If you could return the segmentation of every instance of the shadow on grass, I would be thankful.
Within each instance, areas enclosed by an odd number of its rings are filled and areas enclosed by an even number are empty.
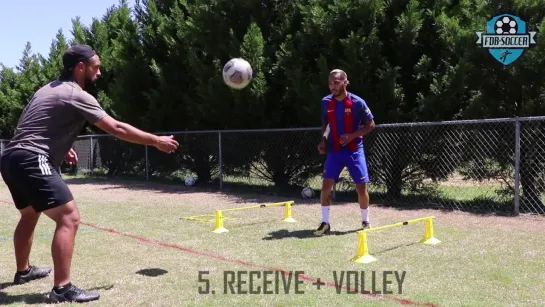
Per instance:
[[[137,274],[149,277],[157,277],[168,273],[168,271],[163,269],[157,268],[151,268],[147,269],[143,269],[139,271],[136,272],[136,275]]]
[[[123,189],[143,191],[151,191],[165,193],[173,193],[177,194],[184,193],[191,193],[196,191],[182,185],[166,184],[162,182],[149,181],[145,181],[145,179],[131,178],[118,178],[96,177],[69,177],[65,178],[65,182],[70,185],[109,185],[103,188],[105,190],[110,190]]]
[[[109,185],[102,188],[106,190],[126,189],[129,190],[148,191],[175,194],[198,193],[210,193],[227,195],[231,197],[233,202],[242,204],[250,202],[255,203],[268,203],[282,201],[295,200],[297,205],[306,204],[315,204],[315,200],[303,200],[300,195],[300,188],[286,188],[282,189],[259,186],[254,186],[243,184],[238,184],[224,183],[223,189],[219,190],[219,183],[197,183],[196,185],[188,187],[181,180],[156,179],[148,181],[144,178],[138,177],[116,177],[112,178],[100,176],[88,176],[84,177],[78,176],[63,175],[66,183],[70,185]],[[293,196],[297,196],[294,200]]]
[[[37,293],[25,294],[11,295],[4,292],[0,290],[0,305],[18,304],[21,303],[32,305],[37,304],[46,304],[50,303],[48,297],[48,293]],[[102,290],[109,290],[113,288],[113,283],[112,285],[108,285],[90,288],[85,290],[93,291]],[[4,289],[15,285],[12,283],[0,283],[0,289]]]
[[[319,197],[316,196],[312,199],[303,199],[300,194],[301,187],[281,187],[252,185],[241,183],[224,182],[221,191],[217,180],[211,183],[200,183],[187,188],[181,180],[156,179],[148,181],[139,177],[119,177],[111,178],[94,176],[96,177],[78,177],[65,179],[67,183],[72,185],[87,184],[108,184],[109,186],[103,188],[110,190],[117,189],[144,190],[157,192],[178,194],[203,192],[221,194],[230,196],[235,203],[268,203],[282,201],[294,200],[296,206],[319,204]],[[370,192],[371,204],[373,206],[404,210],[415,210],[430,209],[445,212],[459,211],[479,215],[513,216],[514,209],[513,200],[502,200],[494,197],[478,196],[469,200],[458,200],[440,196],[423,194],[417,195],[402,195],[398,197],[393,197],[386,193]],[[336,191],[334,205],[356,205],[357,195],[355,191]],[[537,212],[524,209],[530,207],[520,205],[520,214],[536,214]],[[315,195],[320,195],[318,190]]]
[[[11,282],[6,282],[4,283],[0,283],[0,290],[2,290],[9,287],[14,286],[15,285]]]
[[[414,242],[410,243],[396,246],[386,249],[384,249],[376,251],[370,252],[373,255],[378,255],[386,253],[397,249],[411,246],[419,244],[418,242]]]
[[[320,238],[323,236],[315,236],[313,233],[315,229],[290,231],[288,230],[285,229],[271,232],[267,236],[262,239],[265,240],[276,240],[288,238],[308,239],[311,238]],[[343,231],[332,231],[326,236],[330,236],[335,235],[333,236],[345,235],[355,233],[361,229],[355,229],[357,230]]]
[[[373,207],[374,206],[402,210],[424,210],[428,209],[437,210],[443,212],[448,212],[459,211],[482,216],[490,215],[505,216],[514,216],[514,210],[513,200],[502,200],[490,197],[479,196],[469,200],[457,200],[439,196],[422,194],[418,195],[402,195],[395,198],[386,193],[374,192],[369,192]],[[346,192],[336,192],[336,202],[346,202],[350,201],[354,202],[355,192],[348,191]],[[521,206],[520,214],[533,212],[525,212]]]
[[[5,305],[22,303],[32,305],[34,304],[39,305],[48,303],[48,297],[47,293],[34,293],[30,294],[12,295],[2,292],[0,292],[0,305]]]

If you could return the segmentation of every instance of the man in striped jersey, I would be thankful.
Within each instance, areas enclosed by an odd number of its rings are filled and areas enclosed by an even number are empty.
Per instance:
[[[369,196],[366,185],[370,181],[363,146],[363,137],[372,131],[375,127],[374,116],[363,99],[347,90],[348,80],[347,75],[343,70],[335,69],[329,74],[329,86],[331,94],[322,99],[322,121],[323,137],[318,146],[320,153],[327,154],[323,172],[323,180],[321,196],[322,221],[314,235],[322,235],[330,233],[330,224],[329,220],[331,196],[333,186],[343,169],[347,168],[356,186],[362,217],[362,228],[369,228]]]

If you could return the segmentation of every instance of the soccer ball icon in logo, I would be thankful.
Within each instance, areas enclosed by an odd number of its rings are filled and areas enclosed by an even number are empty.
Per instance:
[[[495,33],[498,34],[509,34],[514,35],[512,34],[517,34],[518,29],[518,25],[515,19],[514,19],[509,16],[503,16],[502,18],[498,19],[495,25]]]

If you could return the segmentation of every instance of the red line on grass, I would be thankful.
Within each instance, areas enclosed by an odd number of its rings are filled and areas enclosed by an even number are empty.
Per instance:
[[[131,238],[141,242],[168,248],[174,249],[188,253],[220,260],[227,262],[234,263],[250,267],[268,270],[273,270],[287,276],[291,275],[290,272],[282,269],[266,267],[261,265],[255,264],[241,260],[228,258],[221,255],[195,250],[164,242],[117,231],[117,230],[94,225],[92,224],[81,222],[80,224],[99,230],[105,231],[117,235]],[[436,307],[439,305],[427,302],[417,302],[389,295],[382,295],[369,293],[365,291],[361,294],[358,289],[346,287],[342,287],[343,290],[346,290],[351,292],[374,297],[378,297],[390,299],[404,305]],[[303,274],[299,274],[299,278],[306,281],[314,283],[321,282],[319,280]],[[335,288],[339,285],[331,282],[322,282],[322,286]],[[11,202],[0,200],[0,203],[14,204]]]

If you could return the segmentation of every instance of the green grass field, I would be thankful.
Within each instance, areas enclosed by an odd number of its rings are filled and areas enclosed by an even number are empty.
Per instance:
[[[282,223],[283,208],[269,208],[235,212],[226,216],[237,219],[224,222],[230,232],[222,234],[211,233],[214,224],[182,220],[186,216],[214,213],[216,209],[237,207],[291,200],[287,198],[267,196],[240,196],[208,192],[172,185],[124,181],[99,181],[72,179],[69,183],[79,206],[82,224],[77,239],[72,271],[73,281],[78,286],[99,291],[102,299],[88,305],[107,306],[318,306],[334,304],[344,306],[544,306],[545,253],[545,218],[532,216],[506,217],[473,215],[468,213],[427,210],[398,210],[373,204],[370,214],[373,227],[431,215],[435,215],[435,236],[442,241],[439,245],[429,246],[418,243],[424,233],[424,224],[418,224],[376,232],[369,235],[369,252],[379,260],[369,264],[357,264],[349,261],[356,253],[360,211],[355,203],[336,203],[332,208],[331,219],[334,235],[316,238],[310,233],[318,226],[321,214],[318,200],[304,201],[296,198],[293,213],[296,223]],[[0,305],[46,305],[45,295],[51,290],[53,276],[20,286],[10,285],[15,269],[12,236],[18,217],[6,187],[0,182],[0,214],[3,218],[0,228]],[[279,275],[279,294],[224,294],[224,277],[227,271],[246,275],[246,282],[240,290],[250,290],[248,271],[268,271],[304,271],[299,288],[303,293],[295,294],[294,279],[289,286],[289,295],[282,290],[282,274]],[[349,294],[345,288],[338,292],[335,286],[335,274],[343,271],[365,272],[365,290],[371,290],[372,272],[376,273],[376,289],[383,289],[383,271],[405,272],[401,293],[394,275],[390,276],[392,295]],[[44,216],[38,224],[31,257],[32,263],[42,266],[51,266],[50,248],[54,224]],[[199,281],[199,271],[207,271],[210,288],[216,294],[199,294],[199,288],[206,284]],[[313,284],[318,278],[327,284],[318,289]],[[264,286],[262,277],[253,286]]]

